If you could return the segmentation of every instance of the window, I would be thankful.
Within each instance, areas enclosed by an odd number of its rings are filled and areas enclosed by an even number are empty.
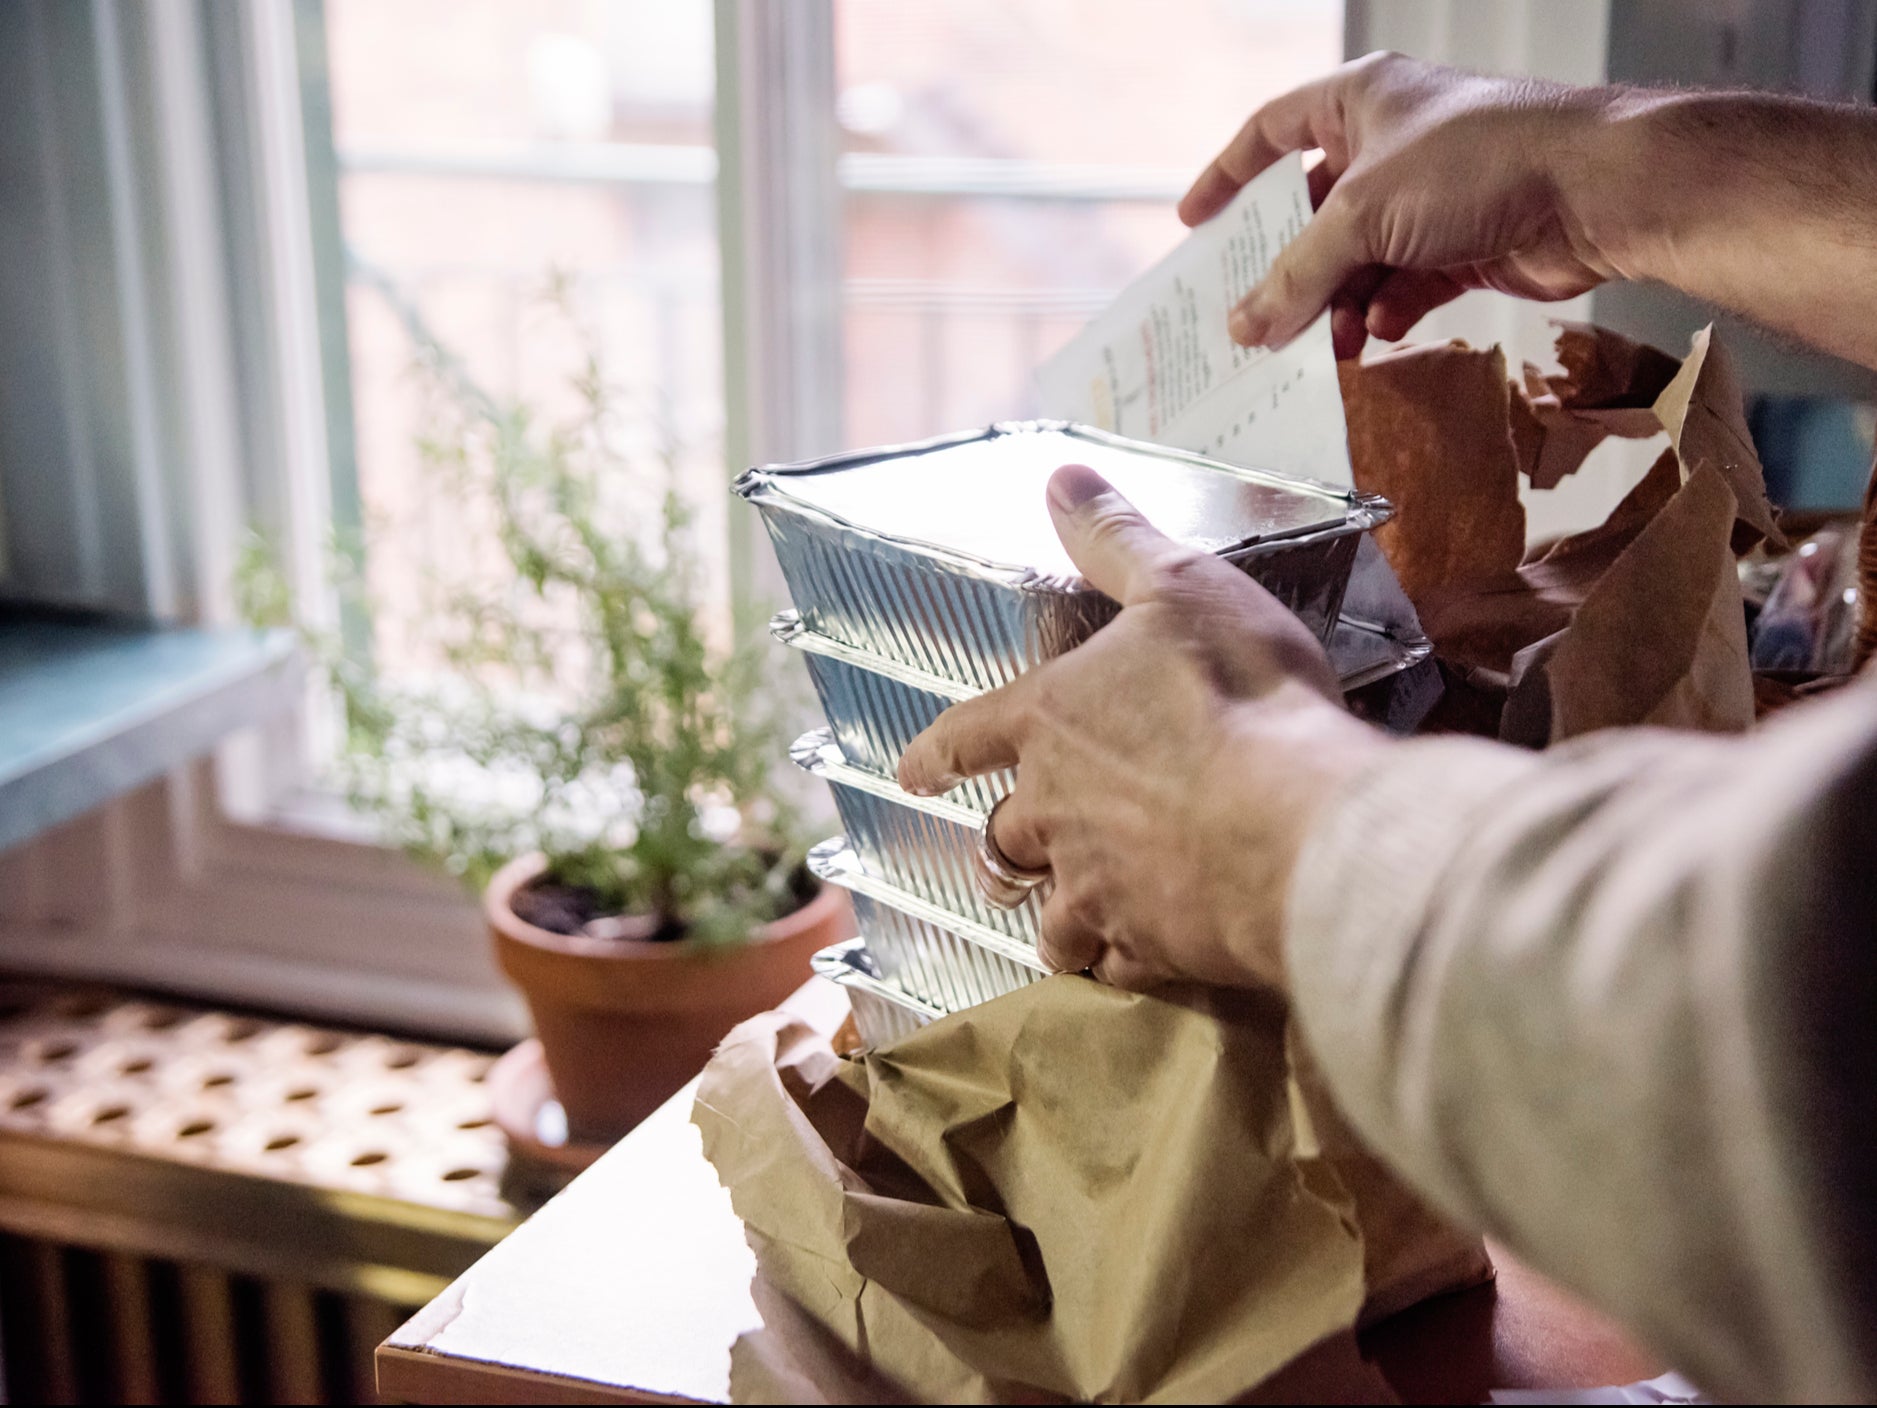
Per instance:
[[[357,436],[358,496],[372,529],[373,637],[384,662],[423,659],[397,604],[415,600],[423,562],[460,539],[460,524],[426,492],[414,449],[425,411],[409,372],[413,327],[428,329],[492,391],[539,397],[566,368],[568,328],[541,306],[549,269],[568,273],[576,312],[598,330],[613,370],[646,407],[645,435],[672,437],[707,527],[724,544],[724,416],[712,123],[713,13],[706,0],[637,0],[520,6],[505,0],[325,0]],[[1206,0],[1065,6],[1060,0],[836,0],[832,29],[839,228],[799,233],[841,242],[838,327],[847,373],[807,393],[836,400],[815,418],[841,426],[840,444],[892,443],[1033,412],[1030,371],[1181,233],[1171,205],[1255,103],[1336,62],[1343,24],[1339,0],[1284,4]],[[811,24],[790,39],[827,42]]]
[[[712,539],[723,540],[723,392],[712,130],[713,48],[709,0],[610,0],[602,4],[518,4],[511,0],[326,0],[327,47],[356,436],[358,513],[370,531],[366,563],[376,659],[390,673],[427,664],[421,625],[425,581],[475,538],[460,506],[440,499],[417,451],[431,408],[413,369],[417,337],[434,337],[484,390],[552,410],[592,336],[628,408],[628,441],[649,456],[673,454]]]
[[[1341,0],[1177,0],[1148,7],[1128,0],[836,0],[845,254],[846,432],[854,444],[892,443],[1036,412],[1028,383],[1033,369],[1181,235],[1173,204],[1256,105],[1341,60]]]
[[[371,523],[373,616],[353,623],[387,670],[426,666],[409,607],[429,561],[454,550],[466,511],[430,491],[414,450],[428,410],[412,366],[418,338],[435,337],[492,393],[551,399],[579,344],[541,298],[552,271],[637,406],[635,436],[676,453],[723,587],[762,587],[753,516],[732,511],[726,478],[746,462],[927,435],[1030,412],[1029,371],[1180,233],[1171,202],[1259,99],[1336,60],[1342,19],[1332,0],[486,0],[196,0],[164,6],[19,0],[0,9],[8,98],[0,145],[32,179],[0,194],[17,228],[41,233],[0,284],[23,334],[0,368],[15,411],[1,437],[10,590],[72,600],[71,563],[98,568],[76,597],[190,622],[229,623],[241,530],[252,521],[276,530],[303,601],[321,593],[327,531]],[[290,728],[169,776],[0,858],[0,953],[12,967],[167,985],[260,1004],[501,1039],[520,1029],[516,1001],[494,972],[474,908],[457,889],[340,829],[281,824],[299,742]]]

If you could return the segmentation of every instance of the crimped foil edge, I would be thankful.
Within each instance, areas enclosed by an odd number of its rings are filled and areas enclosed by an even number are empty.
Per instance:
[[[796,609],[787,608],[773,615],[769,623],[770,634],[775,640],[805,653],[823,656],[921,691],[960,702],[985,692],[979,688],[902,663],[890,657],[836,640],[807,626]]]
[[[963,826],[975,829],[983,822],[983,813],[944,798],[919,796],[905,791],[895,781],[849,763],[841,752],[829,728],[821,727],[807,731],[794,741],[789,750],[791,761],[813,776]]]
[[[1384,627],[1341,615],[1337,623],[1337,632],[1346,629],[1378,638],[1386,643],[1388,658],[1364,669],[1356,670],[1340,676],[1340,688],[1347,693],[1407,671],[1427,659],[1433,652],[1433,643],[1424,635],[1404,636]]]
[[[876,975],[863,939],[855,938],[818,951],[810,961],[813,974],[836,984],[848,994],[856,1026],[863,1043],[871,1047],[893,1039],[948,1015],[940,1009],[893,986]]]
[[[1159,456],[1287,488],[1306,488],[1343,504],[1342,518],[1215,549],[1215,554],[1236,564],[1270,552],[1304,548],[1326,539],[1369,531],[1392,517],[1393,507],[1384,497],[1298,476],[1232,464],[1195,453],[1131,439],[1065,420],[997,421],[984,429],[950,434],[857,453],[840,453],[794,464],[770,464],[748,468],[733,481],[732,492],[751,503],[826,526],[862,539],[891,545],[1021,592],[1074,595],[1094,591],[1083,577],[1041,573],[1033,567],[999,563],[914,537],[871,529],[787,492],[783,478],[922,454],[1005,435],[1052,432],[1121,450],[1147,450]]]
[[[965,940],[1047,976],[1050,971],[1035,948],[936,905],[868,871],[843,835],[830,838],[810,848],[806,863],[817,878],[868,897],[954,933]]]

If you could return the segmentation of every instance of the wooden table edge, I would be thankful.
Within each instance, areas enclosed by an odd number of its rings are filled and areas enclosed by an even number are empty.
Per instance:
[[[554,1374],[430,1350],[386,1343],[378,1346],[374,1355],[378,1395],[382,1401],[436,1405],[469,1405],[503,1401],[516,1404],[697,1404],[705,1400],[656,1393],[578,1377]],[[473,1364],[477,1382],[467,1385],[462,1378],[464,1369]],[[498,1386],[506,1392],[499,1395],[493,1392]]]

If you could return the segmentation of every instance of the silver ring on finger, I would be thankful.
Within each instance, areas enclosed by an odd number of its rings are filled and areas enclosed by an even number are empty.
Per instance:
[[[1051,867],[1023,867],[1010,860],[998,844],[994,834],[995,818],[1009,796],[997,800],[980,825],[974,855],[974,878],[987,901],[998,908],[1013,909],[1023,903],[1036,888],[1051,877]]]

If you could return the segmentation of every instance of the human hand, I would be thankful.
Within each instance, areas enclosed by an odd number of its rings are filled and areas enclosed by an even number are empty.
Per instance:
[[[1620,273],[1615,254],[1598,246],[1606,222],[1585,189],[1586,149],[1621,95],[1605,90],[1477,75],[1377,52],[1263,105],[1179,203],[1180,218],[1194,226],[1218,212],[1244,184],[1287,153],[1321,147],[1325,159],[1309,174],[1316,215],[1274,261],[1266,277],[1231,313],[1230,333],[1244,345],[1282,345],[1330,306],[1337,357],[1356,356],[1369,336],[1398,340],[1425,314],[1471,288],[1490,288],[1536,300],[1569,299]]]
[[[1121,613],[1083,645],[997,690],[951,707],[907,747],[898,776],[907,791],[934,796],[970,776],[1019,765],[1017,786],[997,812],[995,845],[1017,867],[1052,869],[1054,886],[1042,913],[1042,957],[1056,971],[1091,969],[1103,980],[1133,988],[1186,978],[1219,985],[1281,987],[1283,919],[1291,870],[1310,825],[1338,782],[1387,744],[1385,736],[1344,712],[1329,659],[1304,624],[1235,566],[1163,536],[1091,469],[1073,464],[1056,471],[1049,484],[1049,510],[1070,557],[1089,582],[1121,603]]]

